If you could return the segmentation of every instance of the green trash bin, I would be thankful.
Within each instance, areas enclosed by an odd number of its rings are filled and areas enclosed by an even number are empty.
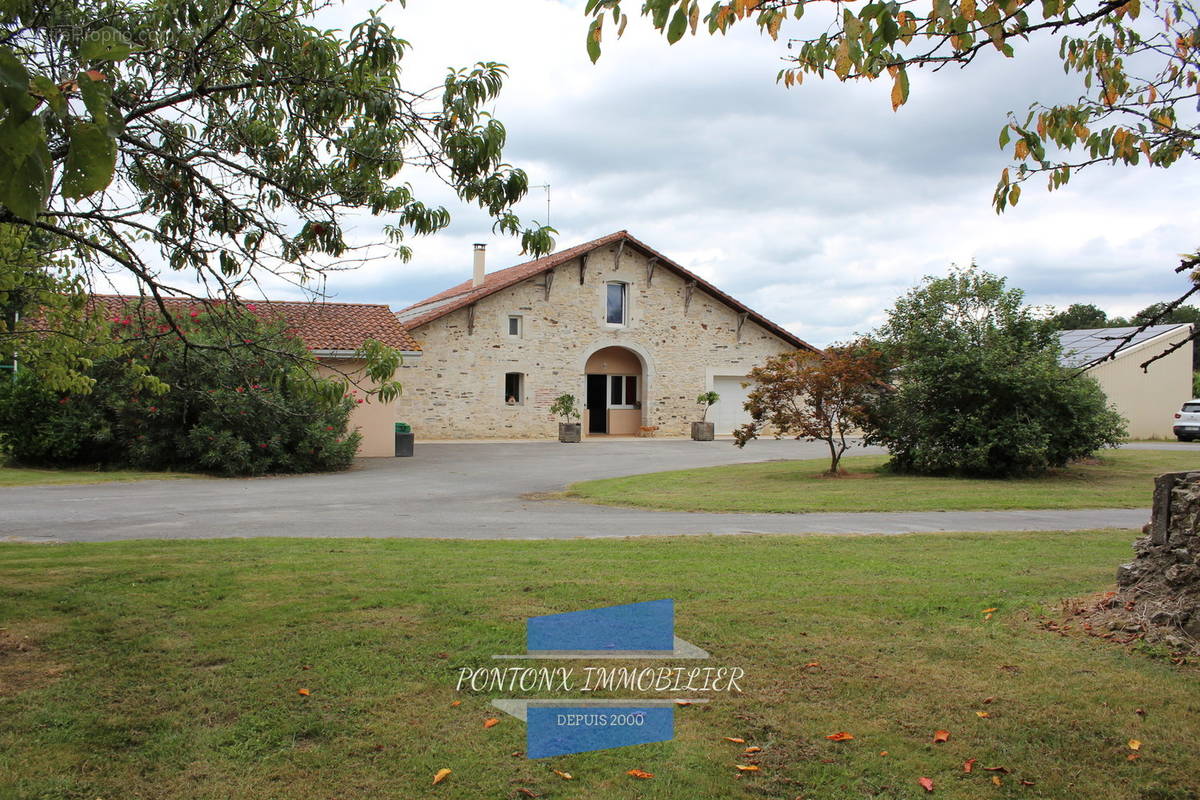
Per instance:
[[[411,457],[414,453],[414,435],[410,425],[399,421],[395,425],[395,457]]]

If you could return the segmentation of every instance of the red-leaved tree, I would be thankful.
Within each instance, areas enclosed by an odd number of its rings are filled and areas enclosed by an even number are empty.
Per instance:
[[[745,407],[753,420],[734,431],[735,442],[740,448],[767,428],[777,439],[784,436],[823,441],[828,445],[831,459],[829,474],[838,475],[840,459],[851,445],[847,438],[859,428],[857,422],[866,406],[883,385],[882,353],[861,342],[832,346],[823,353],[797,351],[770,357],[763,366],[754,368],[747,377],[754,387],[749,393]]]

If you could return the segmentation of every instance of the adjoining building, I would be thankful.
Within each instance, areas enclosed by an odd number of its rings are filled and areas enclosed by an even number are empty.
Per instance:
[[[397,320],[387,305],[314,301],[248,301],[245,308],[264,320],[282,321],[287,332],[301,340],[318,361],[317,374],[322,377],[348,378],[366,389],[374,388],[363,372],[365,363],[355,355],[367,340],[374,340],[400,351],[406,363],[414,363],[421,355],[421,348]],[[396,416],[393,402],[381,402],[378,397],[366,397],[352,411],[348,427],[359,431],[363,437],[357,455],[367,457],[390,457],[395,455],[394,423]],[[125,295],[94,295],[93,300],[107,317],[126,314],[133,305],[157,313],[151,301],[141,297]],[[204,311],[207,304],[188,298],[171,297],[163,300],[169,312],[185,320],[192,311]]]
[[[722,398],[708,413],[718,433],[728,433],[745,421],[746,374],[773,354],[815,348],[623,230],[554,254],[492,273],[485,272],[485,245],[475,245],[474,275],[468,280],[396,313],[426,355],[418,362],[406,363],[398,375],[405,389],[397,404],[398,419],[412,424],[421,438],[552,438],[558,429],[549,409],[558,395],[573,394],[583,405],[584,436],[632,435],[644,428],[657,428],[659,435],[685,435],[691,422],[700,418],[697,395],[715,390]]]
[[[1066,366],[1083,370],[1098,381],[1109,401],[1128,422],[1128,435],[1134,439],[1157,437],[1173,439],[1173,415],[1192,394],[1193,343],[1189,343],[1144,369],[1140,365],[1171,346],[1189,340],[1192,332],[1192,324],[1168,324],[1152,326],[1135,334],[1135,327],[1073,330],[1059,332],[1063,352],[1059,362]]]

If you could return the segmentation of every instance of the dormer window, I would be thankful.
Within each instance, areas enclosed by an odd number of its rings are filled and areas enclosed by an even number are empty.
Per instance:
[[[607,292],[606,303],[606,323],[614,325],[627,325],[627,284],[619,282],[609,282],[606,287]]]

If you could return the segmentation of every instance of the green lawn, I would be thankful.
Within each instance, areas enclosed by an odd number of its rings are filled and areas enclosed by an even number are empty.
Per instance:
[[[842,459],[847,475],[834,479],[823,474],[828,468],[829,460],[779,461],[645,474],[572,484],[565,496],[597,503],[669,510],[731,512],[916,511],[1149,507],[1155,474],[1200,468],[1200,454],[1184,451],[1108,450],[1096,464],[1081,464],[1035,479],[987,480],[896,475],[880,469],[887,456],[855,456]]]
[[[204,477],[199,475],[169,472],[148,472],[125,470],[99,471],[100,470],[36,469],[10,467],[0,467],[0,487],[77,484],[91,484],[109,482],[122,482],[154,479],[160,480]]]
[[[1130,555],[1131,532],[1091,531],[1073,533],[945,534],[884,537],[721,537],[523,542],[384,540],[229,540],[71,545],[0,545],[0,798],[35,798],[521,798],[523,788],[545,798],[703,800],[707,798],[919,798],[918,777],[933,778],[936,798],[1196,799],[1200,745],[1200,671],[1096,638],[1048,633],[1036,624],[1040,614],[1061,614],[1059,601],[1111,588],[1115,565]],[[490,696],[454,692],[458,667],[495,665],[492,654],[521,652],[526,616],[666,597],[675,598],[677,634],[712,652],[712,665],[745,668],[744,692],[678,710],[675,741],[536,761],[512,755],[524,750],[524,725],[487,707]],[[763,751],[751,758],[722,737],[740,737]],[[741,774],[733,766],[754,759],[761,771]],[[1128,761],[1130,738],[1142,742],[1138,761]],[[824,737],[840,730],[856,738],[839,744]],[[431,777],[442,767],[454,772],[435,788]],[[634,767],[656,775],[647,781],[625,775]],[[947,744],[931,743],[938,729],[951,731]]]

